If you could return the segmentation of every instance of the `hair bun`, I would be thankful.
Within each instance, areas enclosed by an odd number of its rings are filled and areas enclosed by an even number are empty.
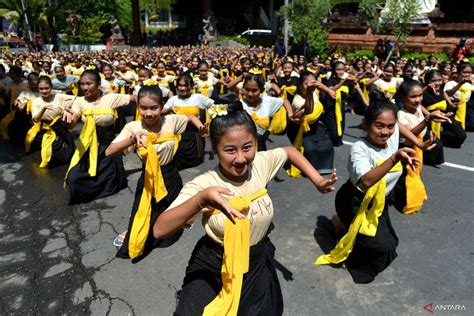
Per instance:
[[[233,103],[228,104],[227,109],[228,112],[231,113],[239,111],[244,111],[242,103],[239,99],[239,101],[231,102]]]

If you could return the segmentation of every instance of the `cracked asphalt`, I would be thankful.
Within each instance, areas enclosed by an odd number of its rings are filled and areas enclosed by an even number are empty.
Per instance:
[[[204,232],[199,222],[172,246],[154,250],[147,258],[136,264],[115,257],[116,250],[112,244],[115,235],[126,228],[141,167],[137,158],[131,155],[124,159],[129,181],[128,187],[114,196],[78,206],[67,206],[67,196],[62,186],[66,166],[46,171],[38,168],[39,153],[22,157],[15,148],[0,142],[0,310],[0,314],[79,315],[171,315],[176,305],[176,292],[180,289],[188,259],[196,242]],[[472,315],[474,310],[473,299],[474,252],[472,235],[474,195],[473,171],[441,166],[424,168],[423,175],[429,198],[421,212],[409,217],[390,209],[393,224],[400,238],[398,257],[391,266],[368,285],[354,285],[348,272],[341,268],[314,266],[314,260],[335,244],[329,220],[334,213],[334,194],[320,195],[305,178],[291,179],[283,172],[268,186],[275,208],[275,229],[270,236],[277,249],[276,258],[285,306],[285,315],[397,315],[430,314],[422,308],[427,304],[464,305],[464,311],[434,311],[441,315]],[[445,149],[445,161],[474,168],[474,135],[470,133],[462,150]],[[346,165],[350,147],[346,145],[336,149],[335,165],[340,179],[337,188],[347,180]],[[181,173],[184,182],[216,165],[216,160],[207,160],[199,167]],[[345,140],[351,142],[362,133],[356,127],[361,119],[349,116]],[[288,144],[286,137],[272,136],[269,148]]]

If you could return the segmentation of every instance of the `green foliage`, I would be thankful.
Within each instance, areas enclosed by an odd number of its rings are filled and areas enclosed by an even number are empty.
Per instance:
[[[414,0],[389,0],[385,7],[389,10],[387,16],[393,29],[393,33],[396,37],[396,41],[400,43],[406,43],[407,40],[412,28],[411,22],[421,16],[421,6],[418,1]]]
[[[223,41],[234,41],[245,46],[250,46],[250,43],[248,39],[247,38],[236,35],[234,36],[218,36],[218,40]]]
[[[374,55],[373,51],[371,50],[356,50],[353,52],[349,52],[346,54],[347,60],[353,60],[357,58],[361,58],[365,57],[369,59],[373,59]]]
[[[404,54],[403,53],[403,58],[408,59],[406,60],[413,59],[428,60],[428,58],[430,54],[418,52],[412,52]],[[445,61],[449,60],[449,56],[443,53],[435,53],[431,55],[433,55],[440,61]]]
[[[331,0],[294,0],[287,6],[282,6],[278,12],[280,18],[288,17],[290,24],[290,29],[297,43],[302,41],[305,36],[310,47],[310,54],[318,54],[322,55],[328,47],[327,37],[329,32],[328,30],[322,27],[323,20],[331,7]]]
[[[471,57],[468,59],[471,65],[474,65],[474,57]]]
[[[105,14],[100,14],[102,15],[98,15],[91,17],[87,17],[83,19],[83,24],[80,30],[80,34],[76,36],[70,35],[66,36],[64,42],[67,44],[85,44],[89,45],[102,43],[101,38],[104,34],[98,29],[110,20],[109,16]]]

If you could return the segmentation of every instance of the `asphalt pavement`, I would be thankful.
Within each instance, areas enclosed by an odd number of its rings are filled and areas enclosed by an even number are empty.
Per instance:
[[[204,232],[199,221],[170,247],[157,249],[141,262],[133,264],[126,260],[115,258],[114,237],[127,226],[141,164],[133,154],[124,159],[128,175],[128,187],[114,196],[78,206],[67,206],[67,197],[63,187],[64,167],[48,170],[39,169],[39,152],[22,158],[13,147],[0,143],[0,159],[5,162],[0,164],[0,314],[79,315],[171,315],[176,306],[176,293],[180,288],[193,247]],[[399,237],[398,258],[369,285],[355,285],[346,269],[315,265],[314,260],[334,245],[335,241],[329,220],[334,214],[334,194],[321,195],[306,178],[291,179],[281,170],[276,181],[272,181],[268,189],[275,207],[274,228],[270,237],[276,247],[276,257],[279,277],[282,288],[286,315],[430,315],[429,308],[437,315],[474,315],[473,297],[474,251],[472,234],[474,197],[474,134],[470,133],[462,149],[445,149],[445,159],[449,164],[438,167],[424,166],[423,177],[429,198],[420,213],[408,217],[390,208],[392,222]],[[336,187],[340,187],[349,177],[346,168],[350,144],[336,148],[335,166],[339,177]],[[357,128],[361,118],[349,116],[344,138],[347,143],[354,142],[363,132]],[[218,165],[207,156],[204,165],[181,172],[184,182]],[[289,145],[285,136],[271,136],[270,148]]]

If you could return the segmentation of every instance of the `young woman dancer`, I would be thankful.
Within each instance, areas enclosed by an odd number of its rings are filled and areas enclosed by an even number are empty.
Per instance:
[[[201,213],[206,234],[198,241],[188,265],[176,312],[179,315],[238,315],[281,315],[283,311],[282,293],[272,261],[274,250],[266,234],[273,216],[273,206],[265,188],[284,163],[288,160],[300,169],[322,194],[335,190],[332,186],[337,179],[334,171],[329,179],[324,179],[298,151],[292,147],[280,148],[256,153],[257,129],[250,116],[242,107],[241,102],[236,102],[215,116],[210,125],[210,136],[213,148],[219,160],[219,165],[213,170],[199,176],[185,185],[177,198],[167,210],[160,215],[154,225],[154,235],[157,239],[166,237],[183,227],[191,224]]]

